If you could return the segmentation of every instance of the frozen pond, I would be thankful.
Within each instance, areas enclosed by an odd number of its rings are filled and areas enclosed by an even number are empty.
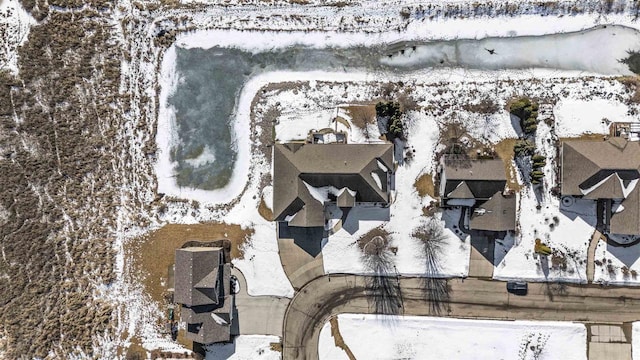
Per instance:
[[[342,45],[332,47],[292,45],[273,46],[269,50],[249,51],[251,44],[238,43],[235,47],[185,48],[176,45],[170,49],[172,56],[166,56],[162,72],[171,72],[175,77],[173,88],[164,89],[159,127],[167,127],[171,141],[160,143],[162,161],[170,167],[168,175],[166,167],[158,173],[160,192],[180,195],[175,189],[221,190],[237,196],[242,189],[225,189],[239,166],[248,166],[249,153],[245,150],[246,159],[239,159],[238,147],[249,145],[238,143],[237,138],[248,140],[248,136],[239,137],[233,124],[238,110],[238,101],[241,91],[249,80],[260,74],[273,71],[315,71],[344,72],[346,77],[352,72],[378,74],[377,78],[383,79],[385,73],[400,76],[418,70],[441,67],[492,70],[544,68],[581,71],[611,75],[625,75],[632,74],[627,65],[619,61],[628,57],[630,51],[640,51],[640,34],[637,30],[623,26],[607,25],[580,32],[539,36],[489,38],[478,40],[462,40],[384,44],[373,46],[349,46],[348,35]],[[254,42],[261,42],[261,33],[256,33]]]

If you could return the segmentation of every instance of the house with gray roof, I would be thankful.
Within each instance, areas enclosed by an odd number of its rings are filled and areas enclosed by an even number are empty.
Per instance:
[[[273,211],[275,220],[288,222],[290,227],[323,227],[325,223],[325,205],[334,204],[342,208],[350,208],[360,203],[373,203],[387,206],[390,200],[391,177],[394,169],[393,156],[393,144],[320,144],[287,143],[275,145],[273,155]]]
[[[175,250],[175,283],[174,302],[181,304],[180,317],[182,322],[186,323],[186,338],[198,343],[205,344],[230,341],[232,314],[232,296],[230,296],[230,264],[225,262],[223,249],[219,247],[189,247]]]
[[[593,200],[597,204],[598,214],[598,225],[603,231],[615,234],[630,235],[640,235],[640,190],[637,185],[640,178],[640,143],[620,137],[612,137],[605,141],[568,140],[562,143],[561,152],[561,195]]]
[[[503,161],[499,159],[472,159],[461,161],[450,161],[445,155],[442,159],[440,166],[440,184],[439,191],[442,207],[463,206],[463,214],[469,214],[468,228],[474,230],[498,232],[516,230],[516,200],[514,196],[508,196],[504,195],[507,180]]]

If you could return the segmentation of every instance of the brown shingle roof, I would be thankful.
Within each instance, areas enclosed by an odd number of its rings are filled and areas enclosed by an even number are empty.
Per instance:
[[[618,172],[622,179],[637,176],[640,169],[640,143],[627,141],[619,138],[612,138],[607,141],[599,142],[595,141],[575,140],[564,141],[562,145],[562,173],[561,194],[566,195],[582,196],[584,190],[603,180],[614,172]]]
[[[489,159],[467,160],[462,163],[458,162],[448,162],[445,157],[444,161],[443,174],[445,181],[444,193],[442,195],[446,198],[463,198],[488,199],[494,194],[499,191],[503,191],[506,185],[506,178],[504,164],[501,159]],[[464,182],[464,186],[460,184]]]
[[[275,144],[274,149],[274,191],[273,208],[275,220],[282,221],[287,217],[296,214],[291,223],[292,226],[324,226],[323,205],[310,194],[307,186],[316,187],[332,186],[338,189],[348,188],[356,192],[354,202],[388,202],[387,175],[378,165],[378,160],[388,169],[393,169],[393,144],[312,144],[292,143],[290,144]],[[382,189],[377,184],[372,174],[377,174],[381,181]]]
[[[624,198],[623,188],[622,187],[621,180],[618,176],[617,173],[613,173],[603,180],[595,185],[594,186],[593,190],[589,189],[588,188],[583,198],[596,200],[599,199],[620,199]]]
[[[477,206],[471,216],[470,224],[470,228],[474,230],[501,231],[513,231],[516,227],[516,196],[504,197],[501,192],[497,192],[488,200]]]
[[[564,141],[562,145],[562,178],[561,191],[562,195],[584,196],[589,199],[622,199],[623,211],[612,214],[610,221],[610,233],[633,235],[640,234],[640,196],[637,184],[630,193],[625,194],[625,188],[631,185],[632,181],[640,179],[640,143],[627,141],[626,139],[614,137],[602,142],[575,140]]]
[[[469,187],[465,181],[461,181],[455,188],[453,191],[446,195],[450,198],[463,199],[474,199],[475,197]]]
[[[616,234],[635,235],[640,234],[640,184],[636,184],[635,188],[628,195],[622,202],[621,204],[624,208],[624,210],[620,212],[612,214],[610,222],[610,232]]]

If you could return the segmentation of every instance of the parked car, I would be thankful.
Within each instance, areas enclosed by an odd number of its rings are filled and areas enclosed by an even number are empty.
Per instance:
[[[516,295],[526,295],[528,291],[528,283],[526,282],[507,282],[506,286],[509,293],[512,293]]]

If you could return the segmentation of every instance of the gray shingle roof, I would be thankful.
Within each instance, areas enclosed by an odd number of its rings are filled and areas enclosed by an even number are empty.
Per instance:
[[[506,178],[504,164],[501,159],[489,159],[467,160],[463,162],[456,162],[448,161],[444,159],[443,173],[445,181],[445,185],[443,197],[448,198],[469,199],[473,198],[478,199],[488,199],[498,191],[502,192],[506,185]]]
[[[388,169],[393,169],[393,144],[315,144],[290,143],[274,145],[274,194],[273,205],[274,217],[278,222],[295,214],[289,225],[294,226],[324,226],[323,206],[309,191],[307,186],[316,187],[332,186],[338,189],[348,188],[356,192],[354,202],[377,202],[386,203],[390,200],[387,185],[387,173],[381,170],[377,162],[379,161]],[[377,174],[381,181],[382,188],[378,186],[372,173]]]
[[[223,249],[218,247],[189,247],[176,250],[175,281],[174,301],[182,305],[180,312],[181,319],[187,326],[186,337],[193,341],[204,344],[229,341],[232,316],[232,298],[230,294],[230,264],[224,262]]]
[[[215,289],[216,284],[219,278],[218,273],[218,269],[221,264],[222,252],[222,248],[202,247],[190,247],[192,248],[177,249],[175,253],[176,258],[175,281],[175,301],[188,306],[194,306],[218,303],[218,299]]]

